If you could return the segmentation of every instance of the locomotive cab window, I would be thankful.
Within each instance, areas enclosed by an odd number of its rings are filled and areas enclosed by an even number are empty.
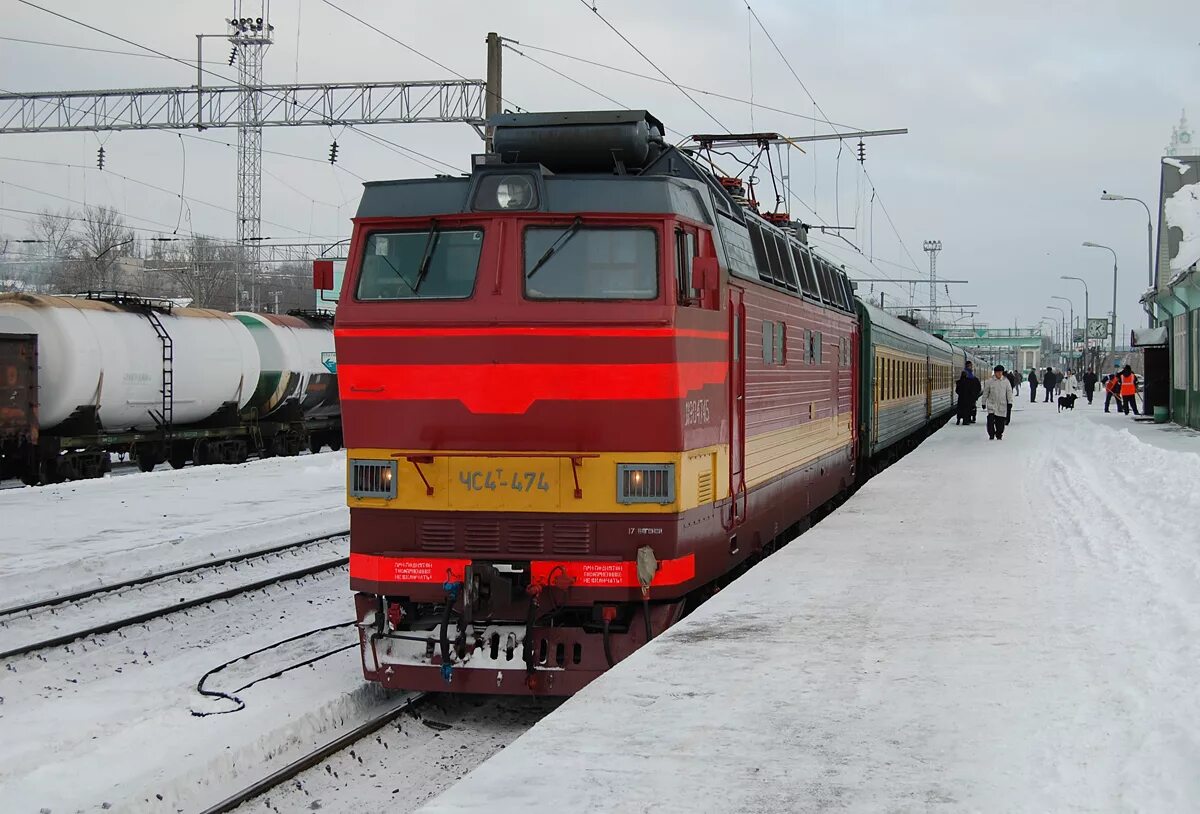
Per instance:
[[[524,287],[526,296],[532,299],[563,300],[650,300],[658,297],[658,243],[655,231],[647,228],[581,227],[578,221],[573,225],[549,227],[528,227],[524,234]]]
[[[367,239],[355,294],[359,300],[462,299],[470,297],[473,291],[483,242],[483,229],[440,229],[435,226],[428,230],[392,233],[372,233]]]

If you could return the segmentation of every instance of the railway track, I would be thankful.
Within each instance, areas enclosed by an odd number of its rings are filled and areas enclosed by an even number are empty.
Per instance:
[[[0,660],[69,643],[81,638],[106,633],[278,583],[303,577],[346,564],[344,533],[326,535],[163,572],[46,600],[0,610]],[[242,570],[256,570],[252,579],[247,579]],[[205,584],[221,586],[216,589],[207,588]]]
[[[368,721],[333,739],[284,766],[252,782],[234,794],[201,812],[201,814],[224,814],[232,811],[241,805],[293,778],[327,758],[345,749],[391,722],[425,698],[427,693],[414,693],[407,696],[394,706]]]

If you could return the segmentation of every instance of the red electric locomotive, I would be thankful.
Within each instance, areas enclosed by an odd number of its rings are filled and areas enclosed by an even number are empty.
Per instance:
[[[470,176],[367,183],[354,226],[335,330],[348,471],[351,541],[350,567],[366,677],[390,687],[484,693],[571,694],[637,649],[854,481],[856,323],[852,291],[843,273],[809,251],[799,226],[756,215],[736,181],[710,172],[690,153],[665,144],[662,124],[642,110],[616,112],[506,115],[494,120],[494,153],[476,156]]]

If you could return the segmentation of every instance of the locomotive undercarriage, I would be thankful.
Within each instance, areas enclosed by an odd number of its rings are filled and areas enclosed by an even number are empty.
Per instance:
[[[559,582],[536,586],[530,583],[528,564],[477,564],[467,567],[463,582],[440,585],[442,602],[417,602],[408,597],[356,594],[356,604],[364,671],[368,679],[392,688],[483,693],[565,695],[575,692],[680,619],[687,605],[687,597],[663,601],[597,601],[594,590]]]

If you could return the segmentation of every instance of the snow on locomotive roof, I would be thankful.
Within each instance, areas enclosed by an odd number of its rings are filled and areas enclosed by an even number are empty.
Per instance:
[[[868,317],[873,324],[887,329],[915,341],[942,347],[948,352],[954,350],[950,344],[902,320],[865,300],[859,299],[860,304],[866,312]]]

